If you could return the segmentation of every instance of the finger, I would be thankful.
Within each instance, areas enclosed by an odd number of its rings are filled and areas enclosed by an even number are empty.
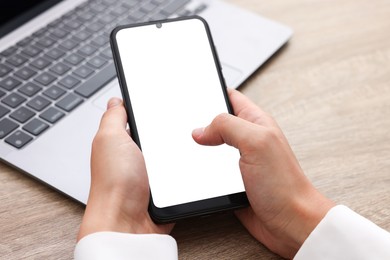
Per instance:
[[[235,115],[248,121],[261,125],[267,126],[271,126],[275,125],[274,120],[265,112],[261,109],[254,103],[250,99],[240,92],[234,89],[228,88],[228,92],[229,98],[233,108]]]
[[[258,110],[258,108],[250,99],[240,92],[234,89],[229,88],[227,89],[229,98],[231,102],[234,107],[234,111],[236,115],[240,113],[243,110],[247,108],[251,110]]]
[[[103,115],[100,123],[99,130],[120,129],[126,129],[127,121],[127,116],[125,108],[124,108],[122,100],[118,98],[112,98],[108,101],[107,108],[107,109]]]
[[[248,144],[251,144],[254,137],[261,135],[261,131],[262,127],[247,121],[229,114],[220,114],[214,119],[210,125],[204,128],[195,129],[192,134],[194,140],[198,143],[202,145],[219,145],[225,143],[234,147],[240,150],[245,149]]]

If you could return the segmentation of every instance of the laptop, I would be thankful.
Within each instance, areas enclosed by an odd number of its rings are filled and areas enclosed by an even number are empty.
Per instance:
[[[88,0],[13,0],[0,3],[0,157],[2,161],[39,180],[83,204],[87,202],[90,183],[90,153],[92,141],[109,98],[113,96],[121,97],[109,43],[109,35],[112,29],[118,25],[197,14],[208,20],[223,69],[223,74],[228,86],[236,88],[242,83],[283,45],[288,41],[292,34],[291,28],[219,0]]]

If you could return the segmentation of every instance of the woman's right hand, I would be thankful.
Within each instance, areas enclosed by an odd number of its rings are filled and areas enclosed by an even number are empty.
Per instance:
[[[254,237],[274,252],[286,258],[293,258],[304,241],[325,215],[335,204],[319,193],[305,176],[287,140],[276,122],[268,115],[237,90],[228,89],[228,93],[236,116],[225,114],[218,115],[207,127],[193,130],[193,137],[196,142],[203,145],[219,145],[225,143],[239,149],[241,156],[239,163],[247,195],[250,203],[250,207],[236,212],[237,217]]]

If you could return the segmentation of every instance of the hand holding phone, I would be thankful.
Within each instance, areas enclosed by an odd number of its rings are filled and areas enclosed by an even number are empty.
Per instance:
[[[159,222],[167,222],[186,217],[211,213],[246,206],[247,201],[238,162],[239,154],[237,150],[226,145],[213,147],[201,146],[193,140],[191,134],[193,129],[209,124],[215,116],[221,113],[232,113],[218,59],[207,23],[199,17],[191,17],[119,27],[112,32],[111,41],[120,84],[127,111],[132,137],[142,150],[145,160],[151,192],[150,213],[153,219]]]

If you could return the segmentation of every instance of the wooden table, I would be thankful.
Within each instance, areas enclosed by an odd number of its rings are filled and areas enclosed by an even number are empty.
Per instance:
[[[305,172],[319,190],[338,203],[344,204],[390,231],[390,3],[386,0],[307,1],[303,0],[286,1],[230,0],[243,7],[291,26],[294,31],[294,36],[287,45],[239,89],[275,117],[284,131]],[[0,163],[0,259],[72,259],[75,239],[84,209],[81,205],[7,166]],[[177,224],[172,234],[178,240],[180,259],[278,259],[278,257],[254,240],[230,213],[186,221]]]

